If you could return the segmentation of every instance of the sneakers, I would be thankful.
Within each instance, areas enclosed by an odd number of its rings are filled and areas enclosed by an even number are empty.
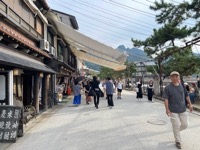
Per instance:
[[[177,142],[175,143],[177,148],[180,149],[182,149],[181,144],[180,142]]]

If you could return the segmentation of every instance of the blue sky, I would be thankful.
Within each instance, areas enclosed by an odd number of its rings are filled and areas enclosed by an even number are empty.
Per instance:
[[[155,22],[155,18],[156,12],[149,9],[149,6],[153,4],[154,0],[47,0],[48,4],[49,4],[50,8],[69,14],[75,16],[79,26],[79,32],[91,38],[111,47],[115,48],[122,44],[130,48],[134,47],[132,46],[131,38],[142,40],[144,40],[152,34],[153,28],[157,28],[160,26]],[[174,3],[175,5],[183,0],[166,0]]]

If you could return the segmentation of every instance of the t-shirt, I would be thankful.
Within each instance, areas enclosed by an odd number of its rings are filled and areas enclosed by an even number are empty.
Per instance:
[[[114,85],[111,81],[107,81],[106,84],[106,94],[113,94],[113,91]]]
[[[171,83],[166,87],[165,88],[163,96],[164,99],[168,99],[169,109],[171,112],[176,113],[182,113],[186,111],[185,102],[185,97],[189,96],[188,95],[187,91],[183,89],[185,88],[182,86],[184,85],[180,84],[177,86],[175,86],[175,85]]]
[[[81,93],[81,86],[77,84],[76,86],[75,84],[73,88],[74,92],[74,96],[79,96]]]
[[[117,87],[117,89],[122,89],[123,82],[122,84],[122,82],[118,82]]]
[[[99,84],[101,83],[97,80],[93,81],[91,81],[90,84],[92,89],[95,90],[96,88],[99,89]]]

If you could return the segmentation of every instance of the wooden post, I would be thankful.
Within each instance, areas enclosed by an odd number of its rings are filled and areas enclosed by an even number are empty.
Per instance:
[[[48,109],[48,91],[49,87],[48,82],[48,77],[46,73],[45,73],[42,82],[43,80],[42,85],[42,95],[43,105],[43,109],[46,110]]]
[[[51,84],[51,86],[49,87],[53,93],[53,105],[56,105],[57,103],[56,96],[58,95],[55,95],[56,89],[55,90],[56,86],[55,88],[56,84],[56,75],[54,74],[53,76],[51,73],[51,78],[49,79]]]
[[[37,71],[34,75],[34,87],[33,91],[34,95],[34,106],[36,110],[37,115],[39,112],[39,74]]]

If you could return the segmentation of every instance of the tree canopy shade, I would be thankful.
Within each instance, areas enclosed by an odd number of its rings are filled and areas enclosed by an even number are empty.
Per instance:
[[[179,47],[175,44],[175,40],[180,40],[185,41],[185,37],[186,38],[196,31],[196,25],[192,27],[183,26],[182,24],[186,19],[199,17],[198,12],[194,12],[196,9],[197,11],[196,6],[198,6],[195,0],[190,3],[186,2],[180,3],[179,5],[175,5],[171,3],[164,2],[164,0],[162,0],[159,2],[155,1],[154,6],[150,6],[150,9],[161,12],[157,15],[156,16],[156,20],[159,24],[163,24],[163,26],[162,27],[158,29],[154,29],[153,34],[149,37],[143,41],[132,39],[133,43],[134,46],[139,47],[143,47],[145,52],[147,53],[147,55],[151,56],[156,54],[157,57],[154,59],[159,62],[157,63],[162,63],[158,65],[161,65],[164,61],[166,63],[165,64],[171,60],[175,60],[176,59],[174,53],[180,53]],[[185,57],[190,57],[190,59],[195,60],[199,58],[195,58],[192,54],[192,50],[189,46],[185,52],[188,54],[189,50],[190,51],[190,55],[185,55],[186,56],[181,58],[181,59],[185,60]],[[184,64],[184,66],[190,65],[184,61],[177,61]],[[169,67],[173,70],[177,70],[178,72],[180,67],[177,68]],[[194,70],[190,68],[192,72],[196,72],[199,70]],[[185,53],[183,51],[183,49],[181,53]],[[190,13],[193,12],[192,14]],[[185,71],[180,71],[183,72]]]
[[[200,22],[200,10],[199,12],[200,4],[200,0],[192,0],[188,2],[184,1],[183,2],[178,4],[179,5],[171,4],[173,3],[164,2],[164,0],[160,0],[160,2],[157,1],[153,4],[155,5],[150,6],[150,10],[151,9],[155,11],[161,11],[161,13],[157,15],[156,16],[156,20],[159,24],[163,24],[173,22],[175,21],[179,23],[180,24],[182,24],[188,20],[192,20],[197,23],[193,24],[195,25],[191,24],[194,35],[195,36],[199,35],[200,27],[199,20]]]

